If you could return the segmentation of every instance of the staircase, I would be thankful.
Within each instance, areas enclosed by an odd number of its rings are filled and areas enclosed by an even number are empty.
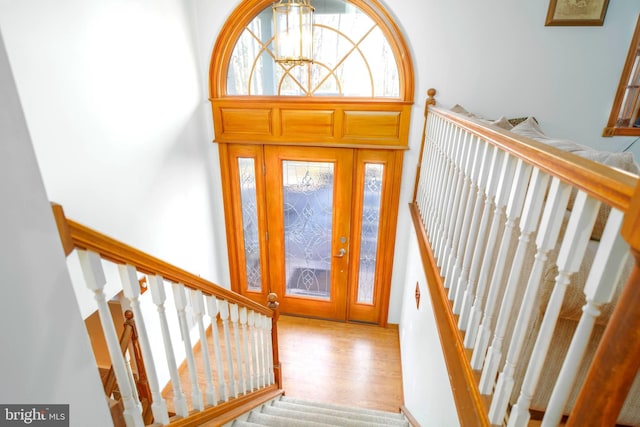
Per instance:
[[[311,427],[330,426],[334,427],[343,426],[355,427],[396,426],[404,426],[409,427],[409,423],[402,414],[375,410],[355,408],[324,403],[306,401],[282,396],[280,398],[270,401],[228,424],[229,427],[251,427],[262,426],[285,427],[299,427],[306,426]]]

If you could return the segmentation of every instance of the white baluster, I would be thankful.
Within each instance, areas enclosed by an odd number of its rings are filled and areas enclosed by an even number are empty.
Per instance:
[[[493,387],[499,364],[502,357],[502,344],[507,328],[511,321],[511,314],[513,309],[515,297],[520,283],[520,279],[528,249],[531,234],[535,229],[541,210],[543,191],[540,197],[540,207],[537,212],[536,221],[532,226],[530,231],[523,232],[523,225],[525,221],[520,221],[520,236],[518,245],[509,267],[504,266],[510,271],[498,313],[498,317],[494,331],[494,337],[486,355],[479,387],[484,394],[489,394]],[[510,222],[516,223],[522,212],[528,187],[535,188],[535,182],[529,187],[529,179],[533,168],[519,159],[507,209],[507,216]],[[515,238],[515,228],[512,230],[508,227]],[[536,215],[531,212],[526,212],[525,215]],[[533,191],[528,198],[532,200]]]
[[[273,359],[272,332],[272,320],[270,317],[264,316],[264,322],[266,334],[265,333],[266,345],[266,351],[268,371],[268,384],[270,385],[275,383],[275,377]]]
[[[212,338],[213,342],[214,354],[216,362],[216,369],[220,398],[224,401],[228,401],[229,397],[226,390],[225,379],[223,367],[217,318],[218,312],[218,304],[216,298],[213,296],[206,296],[207,308],[208,314],[211,320]]]
[[[435,220],[436,202],[435,197],[438,193],[432,191],[432,185],[434,185],[440,173],[441,163],[439,153],[433,140],[432,133],[437,135],[439,124],[434,114],[427,117],[427,124],[425,133],[424,152],[420,171],[421,175],[419,182],[418,197],[422,221],[426,226],[430,239],[433,239],[433,233],[434,229],[432,221]]]
[[[451,160],[442,149],[439,139],[432,142],[437,155],[438,165],[437,173],[434,177],[433,182],[428,183],[430,188],[429,191],[434,200],[431,214],[431,218],[428,218],[430,231],[430,236],[433,241],[434,254],[438,262],[438,266],[442,265],[441,261],[445,239],[444,232],[446,226],[444,213],[446,212],[448,198],[452,196],[453,191],[448,194],[444,194],[435,190],[436,186],[440,184],[446,178],[451,176],[453,167]],[[449,132],[448,126],[444,126],[444,133]]]
[[[461,314],[464,294],[467,293],[470,269],[479,229],[483,206],[484,192],[480,186],[480,178],[482,171],[487,169],[487,143],[480,140],[476,140],[477,149],[473,160],[471,176],[471,187],[469,197],[471,199],[466,211],[462,234],[461,235],[464,243],[461,247],[461,265],[456,294],[454,299],[453,310],[454,314]],[[458,323],[466,327],[467,319],[465,313],[465,318],[461,315]]]
[[[132,391],[132,395],[133,399],[136,403],[139,412],[142,414],[143,408],[137,389],[136,381],[134,376],[131,359],[129,350],[124,355],[125,365],[127,372],[130,387]]]
[[[449,283],[449,288],[448,299],[453,300],[457,291],[457,282],[460,271],[460,265],[462,254],[464,250],[462,235],[464,227],[468,227],[467,212],[473,209],[472,203],[475,199],[471,200],[469,196],[471,188],[471,183],[469,175],[471,159],[475,156],[475,144],[472,143],[470,134],[465,133],[465,152],[462,164],[460,166],[460,183],[461,189],[457,208],[454,209],[454,224],[451,249],[447,263],[444,276]]]
[[[262,326],[262,315],[257,313],[256,314],[255,322],[256,332],[256,338],[258,354],[258,381],[259,387],[263,387],[266,385],[264,372],[266,368],[264,356],[265,352],[264,346],[264,342],[262,336],[263,331]]]
[[[115,376],[117,381],[124,408],[123,413],[127,426],[143,427],[144,423],[137,403],[134,399],[125,360],[122,354],[118,337],[103,289],[106,284],[106,280],[99,255],[93,252],[78,250],[78,254],[83,274],[87,288],[93,292],[97,304],[99,316],[101,323]]]
[[[166,300],[163,278],[160,276],[153,275],[148,277],[149,286],[152,296],[152,301],[157,307],[165,351],[166,358],[172,384],[174,399],[174,408],[176,415],[183,417],[187,417],[189,412],[187,405],[186,398],[182,390],[176,361],[164,305]]]
[[[599,261],[592,265],[584,289],[586,303],[582,309],[583,313],[579,322],[554,388],[543,418],[542,427],[551,427],[559,425],[572,387],[574,383],[595,323],[596,318],[600,315],[600,308],[603,304],[611,302],[614,294],[616,285],[620,279],[622,271],[629,253],[629,247],[620,235],[620,228],[624,217],[622,212],[612,208],[594,259]]]
[[[432,175],[427,183],[430,196],[433,201],[430,210],[430,214],[427,219],[428,233],[434,249],[434,253],[438,260],[439,267],[442,264],[440,258],[443,250],[442,246],[444,242],[445,215],[448,197],[452,197],[452,192],[443,192],[437,190],[439,185],[448,177],[452,177],[453,171],[453,167],[452,163],[446,154],[442,149],[440,142],[440,137],[450,131],[449,127],[441,120],[439,120],[441,130],[432,141],[434,156],[437,162]]]
[[[492,218],[488,236],[486,240],[486,246],[479,242],[483,248],[477,248],[474,258],[476,265],[472,265],[472,271],[480,270],[476,282],[478,284],[476,292],[470,312],[469,319],[465,334],[464,343],[465,348],[473,348],[475,344],[477,333],[482,315],[482,306],[488,286],[491,269],[493,265],[493,257],[495,252],[498,235],[504,221],[504,209],[496,208],[496,198],[500,181],[500,173],[503,161],[507,154],[493,146],[493,154],[491,158],[487,188],[487,202],[485,207],[487,212],[487,217]],[[482,257],[478,257],[478,251],[484,254]],[[475,273],[471,275],[475,278]]]
[[[549,251],[556,246],[570,191],[570,187],[554,179],[547,198],[542,219],[538,228],[536,240],[537,251],[513,331],[505,363],[497,381],[496,388],[489,413],[490,420],[500,420],[504,419],[514,383],[514,375],[516,367],[520,362],[520,358],[527,332],[530,327],[531,318],[536,306],[537,296]],[[534,197],[528,197],[524,207],[523,226],[527,232],[538,224],[538,215],[539,205],[543,204],[547,186],[548,175],[536,169],[529,192]],[[497,369],[493,363],[488,369]]]
[[[443,213],[442,227],[440,241],[438,245],[441,249],[438,255],[438,266],[440,266],[442,272],[446,272],[449,256],[453,249],[453,238],[455,222],[453,218],[456,214],[460,201],[460,193],[462,189],[461,180],[462,175],[459,168],[460,158],[465,153],[463,142],[458,136],[460,129],[450,124],[449,136],[446,137],[451,143],[445,147],[450,151],[444,151],[447,155],[448,167],[448,175],[445,181],[453,184],[445,196],[445,203]],[[450,286],[445,280],[445,287]]]
[[[229,379],[229,388],[230,396],[238,397],[238,385],[236,381],[236,378],[233,367],[233,362],[232,347],[228,322],[229,318],[229,303],[225,300],[218,300],[218,307],[220,316],[223,326],[223,330],[224,336]]]
[[[256,316],[255,311],[249,310],[248,317],[248,330],[250,339],[249,341],[251,357],[251,362],[252,374],[250,377],[250,384],[251,390],[256,390],[258,387],[258,352],[256,347],[255,336],[255,320]]]
[[[207,403],[211,406],[215,406],[217,403],[217,399],[215,389],[213,382],[212,371],[209,352],[208,343],[204,326],[203,317],[205,313],[203,295],[200,290],[190,290],[191,301],[194,314],[198,327],[203,362],[206,382],[205,392]]]
[[[530,239],[536,230],[539,222],[550,177],[536,168],[531,179],[522,211],[522,218],[520,222],[520,238],[513,267],[509,277],[505,294],[496,327],[494,341],[489,351],[481,379],[484,391],[491,390],[494,384],[499,362],[502,358],[502,344],[507,326],[512,320],[513,295],[521,282],[522,258],[527,251]],[[498,419],[503,418],[513,384],[513,380],[504,382],[506,377],[501,374],[492,402],[490,412],[491,419]],[[528,321],[515,326],[514,330],[520,330],[520,332],[514,332],[513,336],[525,333],[521,329],[526,327]],[[523,304],[527,304],[527,296],[523,296]],[[514,343],[515,337],[511,342],[512,347]]]
[[[489,172],[493,166],[492,160],[496,150],[494,146],[485,143],[486,147],[481,162],[481,168],[478,180],[478,188],[476,204],[478,212],[479,223],[475,226],[473,226],[471,232],[476,233],[472,243],[468,243],[463,266],[463,275],[466,279],[467,284],[463,285],[464,293],[461,302],[460,314],[458,322],[458,328],[463,331],[466,331],[469,321],[471,307],[485,250],[486,236],[493,207],[488,195]],[[469,265],[465,265],[467,260]],[[470,339],[471,344],[474,341]]]
[[[180,283],[172,283],[172,288],[174,297],[174,301],[179,320],[182,339],[184,345],[186,361],[192,387],[191,398],[193,409],[200,411],[204,411],[204,406],[203,397],[199,387],[197,373],[195,363],[195,359],[191,342],[186,313],[187,300],[184,285]]]
[[[430,225],[430,214],[434,206],[433,194],[431,194],[430,188],[436,172],[438,163],[437,154],[435,147],[431,139],[427,138],[425,141],[424,145],[426,153],[426,157],[423,157],[421,167],[421,177],[419,181],[420,202],[422,206],[421,211],[421,216],[425,225]]]
[[[143,315],[140,306],[139,295],[140,297],[140,287],[137,276],[136,270],[133,266],[127,265],[119,265],[119,269],[123,290],[124,296],[128,299],[135,318],[137,332],[142,354],[145,364],[147,379],[151,393],[152,401],[151,407],[154,418],[154,422],[165,425],[169,424],[169,420],[166,402],[162,396],[157,376],[156,366],[151,348]]]
[[[239,326],[239,312],[238,305],[234,303],[229,305],[230,307],[230,317],[233,328],[234,335],[236,364],[237,368],[237,376],[238,392],[241,393],[246,394],[246,385],[244,379],[243,370],[242,347],[241,349]]]
[[[251,365],[249,357],[247,328],[248,316],[246,307],[239,307],[240,326],[242,338],[242,346],[244,365],[244,375],[243,388],[245,393],[251,390],[250,378],[251,376],[250,365]]]
[[[479,326],[471,362],[473,369],[478,369],[482,368],[484,360],[491,336],[491,328],[497,309],[497,299],[505,279],[505,275],[508,270],[507,264],[508,259],[511,255],[511,244],[515,236],[514,230],[516,218],[508,217],[504,228],[503,237],[498,252],[498,256],[493,269],[493,273],[488,290],[487,300],[485,304],[485,308],[480,326]],[[502,164],[502,169],[500,175],[500,181],[498,185],[498,192],[496,198],[496,211],[493,215],[501,219],[504,214],[511,190],[513,178],[517,161],[513,156],[507,154]],[[486,264],[492,260],[486,260]]]
[[[268,385],[269,377],[268,373],[269,369],[267,351],[268,353],[267,337],[265,325],[265,321],[266,315],[259,315],[257,326],[258,326],[261,351],[260,355],[261,363],[260,382],[262,386]]]
[[[588,197],[585,192],[579,191],[575,201],[558,256],[558,275],[548,304],[546,309],[523,382],[518,401],[511,410],[508,427],[526,426],[530,419],[529,407],[537,386],[548,351],[564,297],[571,275],[578,271],[587,247],[600,204],[598,200]]]

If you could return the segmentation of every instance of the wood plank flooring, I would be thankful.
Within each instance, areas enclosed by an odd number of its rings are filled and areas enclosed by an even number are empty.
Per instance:
[[[403,403],[399,340],[397,327],[383,328],[376,326],[337,322],[288,316],[281,316],[278,323],[279,345],[283,377],[283,387],[287,396],[358,407],[391,411],[396,412]]]
[[[397,327],[382,328],[377,326],[337,322],[288,316],[281,316],[278,323],[279,351],[283,380],[283,387],[287,396],[336,404],[397,412],[403,403],[401,368],[398,331]],[[179,370],[183,389],[191,409],[189,373],[184,362]],[[206,387],[200,351],[197,345],[195,354],[201,391]],[[173,410],[173,393],[168,383],[163,392],[169,410]],[[209,353],[213,354],[211,340]]]

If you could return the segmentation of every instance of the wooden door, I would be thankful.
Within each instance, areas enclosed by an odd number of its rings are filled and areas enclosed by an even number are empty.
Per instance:
[[[281,312],[317,317],[345,320],[349,269],[353,159],[353,149],[279,146],[265,146],[265,168],[266,172],[269,261],[271,289],[279,295]]]
[[[334,319],[386,324],[390,290],[402,159],[403,151],[393,150],[227,144],[221,146],[224,184],[230,269],[233,289],[260,303],[264,303],[268,292],[276,292],[283,313]]]

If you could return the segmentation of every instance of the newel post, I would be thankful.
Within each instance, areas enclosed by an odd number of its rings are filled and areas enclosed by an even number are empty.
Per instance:
[[[73,251],[75,247],[63,209],[61,205],[52,202],[51,205],[52,211],[56,224],[59,234],[61,243],[66,257]]]
[[[282,389],[282,378],[281,367],[279,359],[278,337],[277,328],[277,323],[279,316],[279,303],[277,300],[277,294],[273,293],[269,293],[267,298],[268,300],[267,307],[273,310],[272,325],[271,337],[272,343],[273,362],[274,378],[278,389]]]
[[[427,117],[428,115],[429,106],[436,106],[436,101],[435,99],[436,91],[433,87],[427,90],[427,99],[425,103],[424,117],[423,132],[422,130],[421,145],[418,160],[412,202],[415,202],[417,197],[418,185],[420,177],[421,170],[422,160],[426,138]]]
[[[640,367],[640,309],[640,238],[640,182],[636,187],[628,212],[626,213],[621,233],[629,245],[635,264],[631,274],[624,288],[604,333],[589,370],[582,389],[567,423],[568,427],[575,427],[587,425],[614,425]]]

